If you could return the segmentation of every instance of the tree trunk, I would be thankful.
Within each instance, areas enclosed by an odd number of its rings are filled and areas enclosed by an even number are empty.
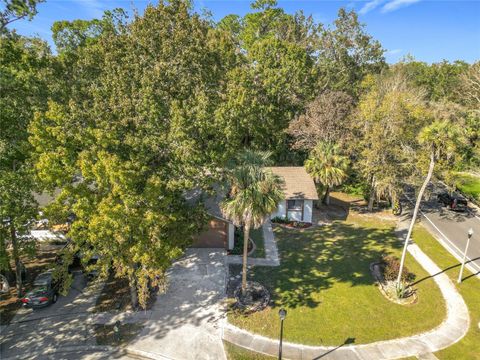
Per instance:
[[[245,295],[247,278],[247,270],[248,250],[249,236],[250,228],[250,224],[246,223],[244,227],[244,239],[243,254],[242,275],[242,295]]]
[[[323,202],[325,205],[329,205],[330,203],[330,188],[328,185],[325,193],[325,194],[323,198]]]
[[[433,149],[430,156],[430,160],[429,169],[427,175],[420,189],[419,193],[417,197],[413,214],[405,241],[401,259],[399,271],[397,279],[397,288],[400,288],[401,280],[406,254],[409,242],[413,229],[418,213],[423,195],[427,186],[431,179],[433,172],[435,164],[435,157]]]
[[[5,238],[3,231],[0,231],[0,262],[2,258],[5,262],[4,267],[5,265],[6,273],[10,273],[13,271],[12,270],[8,254],[7,249]]]
[[[368,208],[367,208],[370,213],[371,211],[372,213],[374,204],[375,196],[375,190],[373,186],[373,180],[372,182],[372,187],[370,191],[368,204]]]
[[[367,210],[370,212],[374,211],[373,210],[374,203],[375,197],[375,189],[374,185],[375,181],[374,182],[375,178],[372,174],[370,181],[371,187],[368,202]]]
[[[17,296],[20,297],[23,295],[22,290],[23,292],[22,285],[22,265],[20,259],[18,245],[14,223],[13,217],[12,219],[11,217],[10,230],[11,238],[13,251],[13,255],[15,263],[16,284],[17,292]]]
[[[136,309],[138,306],[138,295],[137,282],[135,274],[131,274],[130,276],[129,274],[129,282],[130,292],[131,302],[133,309]]]

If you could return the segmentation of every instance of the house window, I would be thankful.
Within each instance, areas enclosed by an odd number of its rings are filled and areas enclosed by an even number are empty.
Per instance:
[[[290,211],[302,211],[304,202],[303,200],[288,200],[287,203],[287,209]]]

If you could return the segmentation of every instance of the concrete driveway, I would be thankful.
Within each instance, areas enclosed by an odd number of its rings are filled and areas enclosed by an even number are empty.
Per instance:
[[[140,335],[129,346],[127,350],[129,354],[145,355],[150,358],[163,359],[186,360],[194,359],[198,360],[209,359],[221,360],[226,358],[224,352],[221,336],[221,324],[224,315],[221,304],[225,291],[226,272],[224,263],[225,251],[221,249],[205,249],[196,248],[188,249],[184,257],[174,263],[167,273],[168,281],[168,288],[165,294],[159,295],[152,310],[152,314]]]
[[[45,358],[43,354],[49,351],[63,347],[83,345],[92,345],[96,344],[94,335],[90,330],[87,320],[89,312],[95,304],[99,292],[98,285],[86,286],[84,275],[80,272],[75,274],[72,286],[67,296],[60,296],[57,302],[45,308],[33,310],[24,308],[20,309],[7,327],[3,329],[0,335],[0,358],[18,357],[23,358]]]

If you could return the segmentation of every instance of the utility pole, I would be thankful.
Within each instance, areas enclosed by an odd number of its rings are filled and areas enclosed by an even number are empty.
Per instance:
[[[463,272],[465,264],[467,253],[471,237],[472,237],[473,233],[473,229],[471,228],[470,228],[467,234],[467,242],[465,250],[461,267],[457,283],[461,283],[462,281]]]

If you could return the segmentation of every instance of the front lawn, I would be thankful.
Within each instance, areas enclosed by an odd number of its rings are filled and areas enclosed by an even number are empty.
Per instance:
[[[451,279],[464,299],[469,309],[471,320],[470,330],[464,338],[454,345],[434,354],[440,359],[450,359],[454,360],[461,359],[469,360],[480,359],[480,331],[479,327],[480,319],[480,279],[475,277],[465,268],[463,276],[463,280],[461,284],[457,284],[457,280],[460,268],[460,263],[423,227],[418,226],[413,233],[413,239],[418,245]]]
[[[250,238],[255,244],[255,250],[248,256],[254,258],[264,258],[265,256],[264,240],[263,235],[263,231],[262,227],[257,229],[251,229],[250,234]],[[231,255],[243,255],[243,231],[239,230],[235,236],[235,241],[234,248],[230,252]]]
[[[285,340],[312,345],[340,345],[350,338],[357,344],[389,339],[416,334],[434,328],[442,322],[446,315],[445,304],[438,288],[431,278],[418,284],[418,303],[408,306],[397,305],[387,300],[375,286],[369,268],[370,263],[380,260],[383,254],[400,255],[401,244],[395,236],[393,222],[351,212],[346,221],[335,221],[331,225],[303,230],[294,230],[275,227],[281,260],[281,267],[256,267],[251,270],[251,278],[264,284],[271,290],[274,304],[263,311],[246,316],[236,313],[229,313],[230,323],[271,338],[277,338],[279,333],[278,309],[283,305],[288,312],[285,322]],[[428,274],[408,255],[406,263],[410,271],[414,272],[419,280]],[[238,266],[231,269],[238,272]]]
[[[480,201],[480,177],[465,173],[457,173],[454,175],[455,183],[456,187],[464,194],[469,197],[476,199],[478,201]]]

